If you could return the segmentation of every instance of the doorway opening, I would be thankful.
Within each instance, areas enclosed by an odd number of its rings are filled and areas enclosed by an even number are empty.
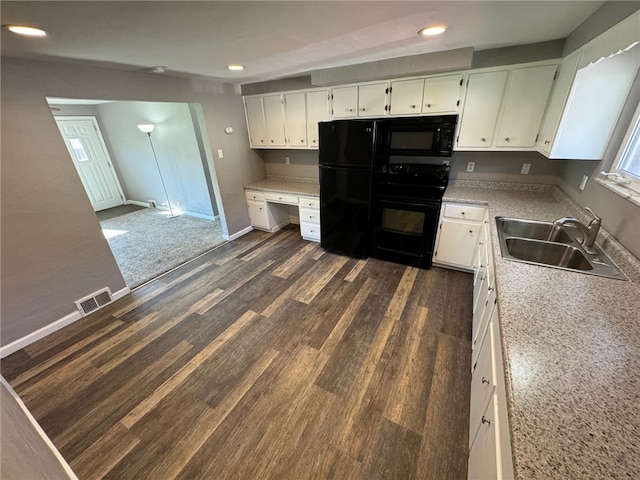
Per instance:
[[[227,229],[219,209],[219,189],[212,162],[209,158],[206,132],[200,120],[200,105],[168,102],[107,101],[46,98],[89,200],[128,287],[133,289],[225,242],[223,236]]]

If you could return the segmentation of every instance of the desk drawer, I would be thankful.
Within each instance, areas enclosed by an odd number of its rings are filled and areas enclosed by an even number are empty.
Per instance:
[[[462,219],[477,221],[482,221],[484,217],[485,208],[481,206],[473,206],[461,204],[447,203],[444,206],[444,217]]]
[[[319,198],[315,197],[301,197],[303,196],[299,197],[299,204],[300,208],[305,208],[314,209],[319,211],[320,205],[320,203]]]
[[[302,222],[312,224],[319,225],[320,221],[320,216],[319,209],[312,209],[300,207],[299,210],[299,216],[301,224]]]
[[[263,192],[255,191],[247,190],[249,191],[245,191],[245,194],[247,201],[262,202],[266,201],[265,200],[265,195]]]
[[[294,205],[298,205],[298,196],[294,195],[279,193],[269,192],[265,192],[265,198],[267,202],[287,204]]]
[[[309,238],[313,239],[320,240],[320,226],[316,224],[312,224],[300,222],[300,227],[301,235],[305,238]]]

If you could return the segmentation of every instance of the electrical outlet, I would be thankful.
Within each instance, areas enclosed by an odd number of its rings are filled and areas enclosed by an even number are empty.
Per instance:
[[[469,172],[473,172],[475,168],[475,162],[468,162],[467,165],[466,171]]]
[[[444,166],[450,166],[450,161],[448,160],[443,160],[443,162],[442,162]]]
[[[531,166],[531,164],[527,163],[523,163],[522,166],[520,174],[529,174]]]
[[[588,181],[589,177],[587,175],[583,175],[581,182],[579,186],[580,191],[581,190],[584,190]]]
[[[290,163],[290,157],[286,156],[288,157],[285,157],[285,164],[289,165]]]
[[[218,149],[217,151],[219,159],[223,159],[224,157],[223,151],[222,149]]]
[[[149,199],[148,202],[150,208],[156,208],[157,206],[156,201],[152,199]]]

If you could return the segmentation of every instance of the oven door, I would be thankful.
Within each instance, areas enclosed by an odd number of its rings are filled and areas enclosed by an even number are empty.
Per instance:
[[[375,199],[372,218],[373,234],[372,256],[378,258],[429,269],[431,265],[441,202],[437,200],[414,201],[395,197],[379,197]]]

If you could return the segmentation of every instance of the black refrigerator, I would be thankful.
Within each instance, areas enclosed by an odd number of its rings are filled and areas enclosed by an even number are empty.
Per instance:
[[[374,147],[374,122],[361,120],[340,120],[319,123],[319,163],[320,197],[321,246],[328,250],[357,257],[367,257],[369,252],[370,204]]]

